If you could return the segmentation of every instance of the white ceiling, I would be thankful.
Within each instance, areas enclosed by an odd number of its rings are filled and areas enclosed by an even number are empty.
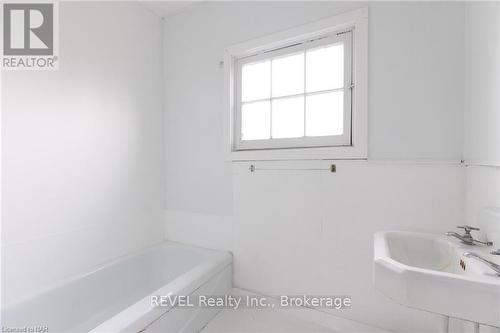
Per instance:
[[[163,0],[165,1],[141,1],[141,4],[157,15],[161,17],[167,17],[184,10],[187,8],[197,4],[200,1],[169,1]]]

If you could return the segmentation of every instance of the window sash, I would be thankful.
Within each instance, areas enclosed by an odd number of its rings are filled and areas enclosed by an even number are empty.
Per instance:
[[[238,58],[235,63],[236,67],[234,84],[235,98],[234,140],[235,146],[235,150],[252,150],[290,148],[324,147],[341,146],[352,146],[351,133],[351,128],[352,90],[354,86],[352,80],[352,30],[344,31],[328,35],[272,50],[265,50],[258,53]],[[308,50],[326,45],[332,45],[340,42],[344,42],[344,80],[342,88],[307,93],[305,92],[292,95],[273,97],[250,101],[242,102],[241,96],[242,68],[245,64],[252,63],[275,58],[286,55]],[[310,96],[316,94],[344,90],[343,127],[343,135],[309,137],[285,138],[274,138],[259,140],[242,140],[242,115],[241,113],[242,105],[248,103],[254,103],[258,101],[269,101],[297,96]]]

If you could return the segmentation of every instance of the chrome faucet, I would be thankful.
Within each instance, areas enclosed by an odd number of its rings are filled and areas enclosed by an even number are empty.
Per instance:
[[[500,276],[500,265],[499,265],[488,260],[473,252],[467,252],[463,253],[463,256],[477,260],[485,264],[490,268],[493,270]]]
[[[464,243],[468,245],[475,245],[475,243],[484,244],[482,245],[491,246],[494,244],[491,242],[487,241],[485,242],[474,239],[471,234],[471,231],[479,231],[480,229],[476,227],[473,227],[466,225],[463,226],[457,226],[457,228],[460,228],[465,230],[465,231],[463,235],[461,235],[455,232],[447,232],[446,235],[454,237],[460,240]]]

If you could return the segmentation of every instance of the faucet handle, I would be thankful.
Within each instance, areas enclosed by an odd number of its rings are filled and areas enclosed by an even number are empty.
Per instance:
[[[461,226],[457,226],[457,228],[460,228],[465,230],[465,233],[469,234],[472,231],[479,231],[480,229],[481,228],[474,227],[467,225],[463,225]]]

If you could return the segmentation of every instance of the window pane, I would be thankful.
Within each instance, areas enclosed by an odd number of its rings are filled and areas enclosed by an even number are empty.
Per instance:
[[[344,45],[341,43],[319,48],[311,49],[306,51],[306,88],[307,92],[312,92],[339,88],[343,87],[344,75]]]
[[[258,102],[243,104],[242,107],[242,140],[249,140],[270,139],[270,101],[264,101],[262,102]]]
[[[343,134],[343,91],[338,91],[334,92],[315,94],[306,97],[306,136],[318,136],[339,135]]]
[[[304,99],[303,95],[298,97],[284,98],[273,100],[272,105],[272,138],[287,138],[300,137],[304,136]]]
[[[256,100],[268,98],[270,97],[270,86],[271,78],[270,80],[271,71],[270,60],[262,62],[248,64],[242,65],[242,100],[243,102]]]
[[[288,56],[279,57],[272,60],[272,93],[273,97],[292,95],[302,93],[304,92],[304,54],[302,51],[301,53]]]

